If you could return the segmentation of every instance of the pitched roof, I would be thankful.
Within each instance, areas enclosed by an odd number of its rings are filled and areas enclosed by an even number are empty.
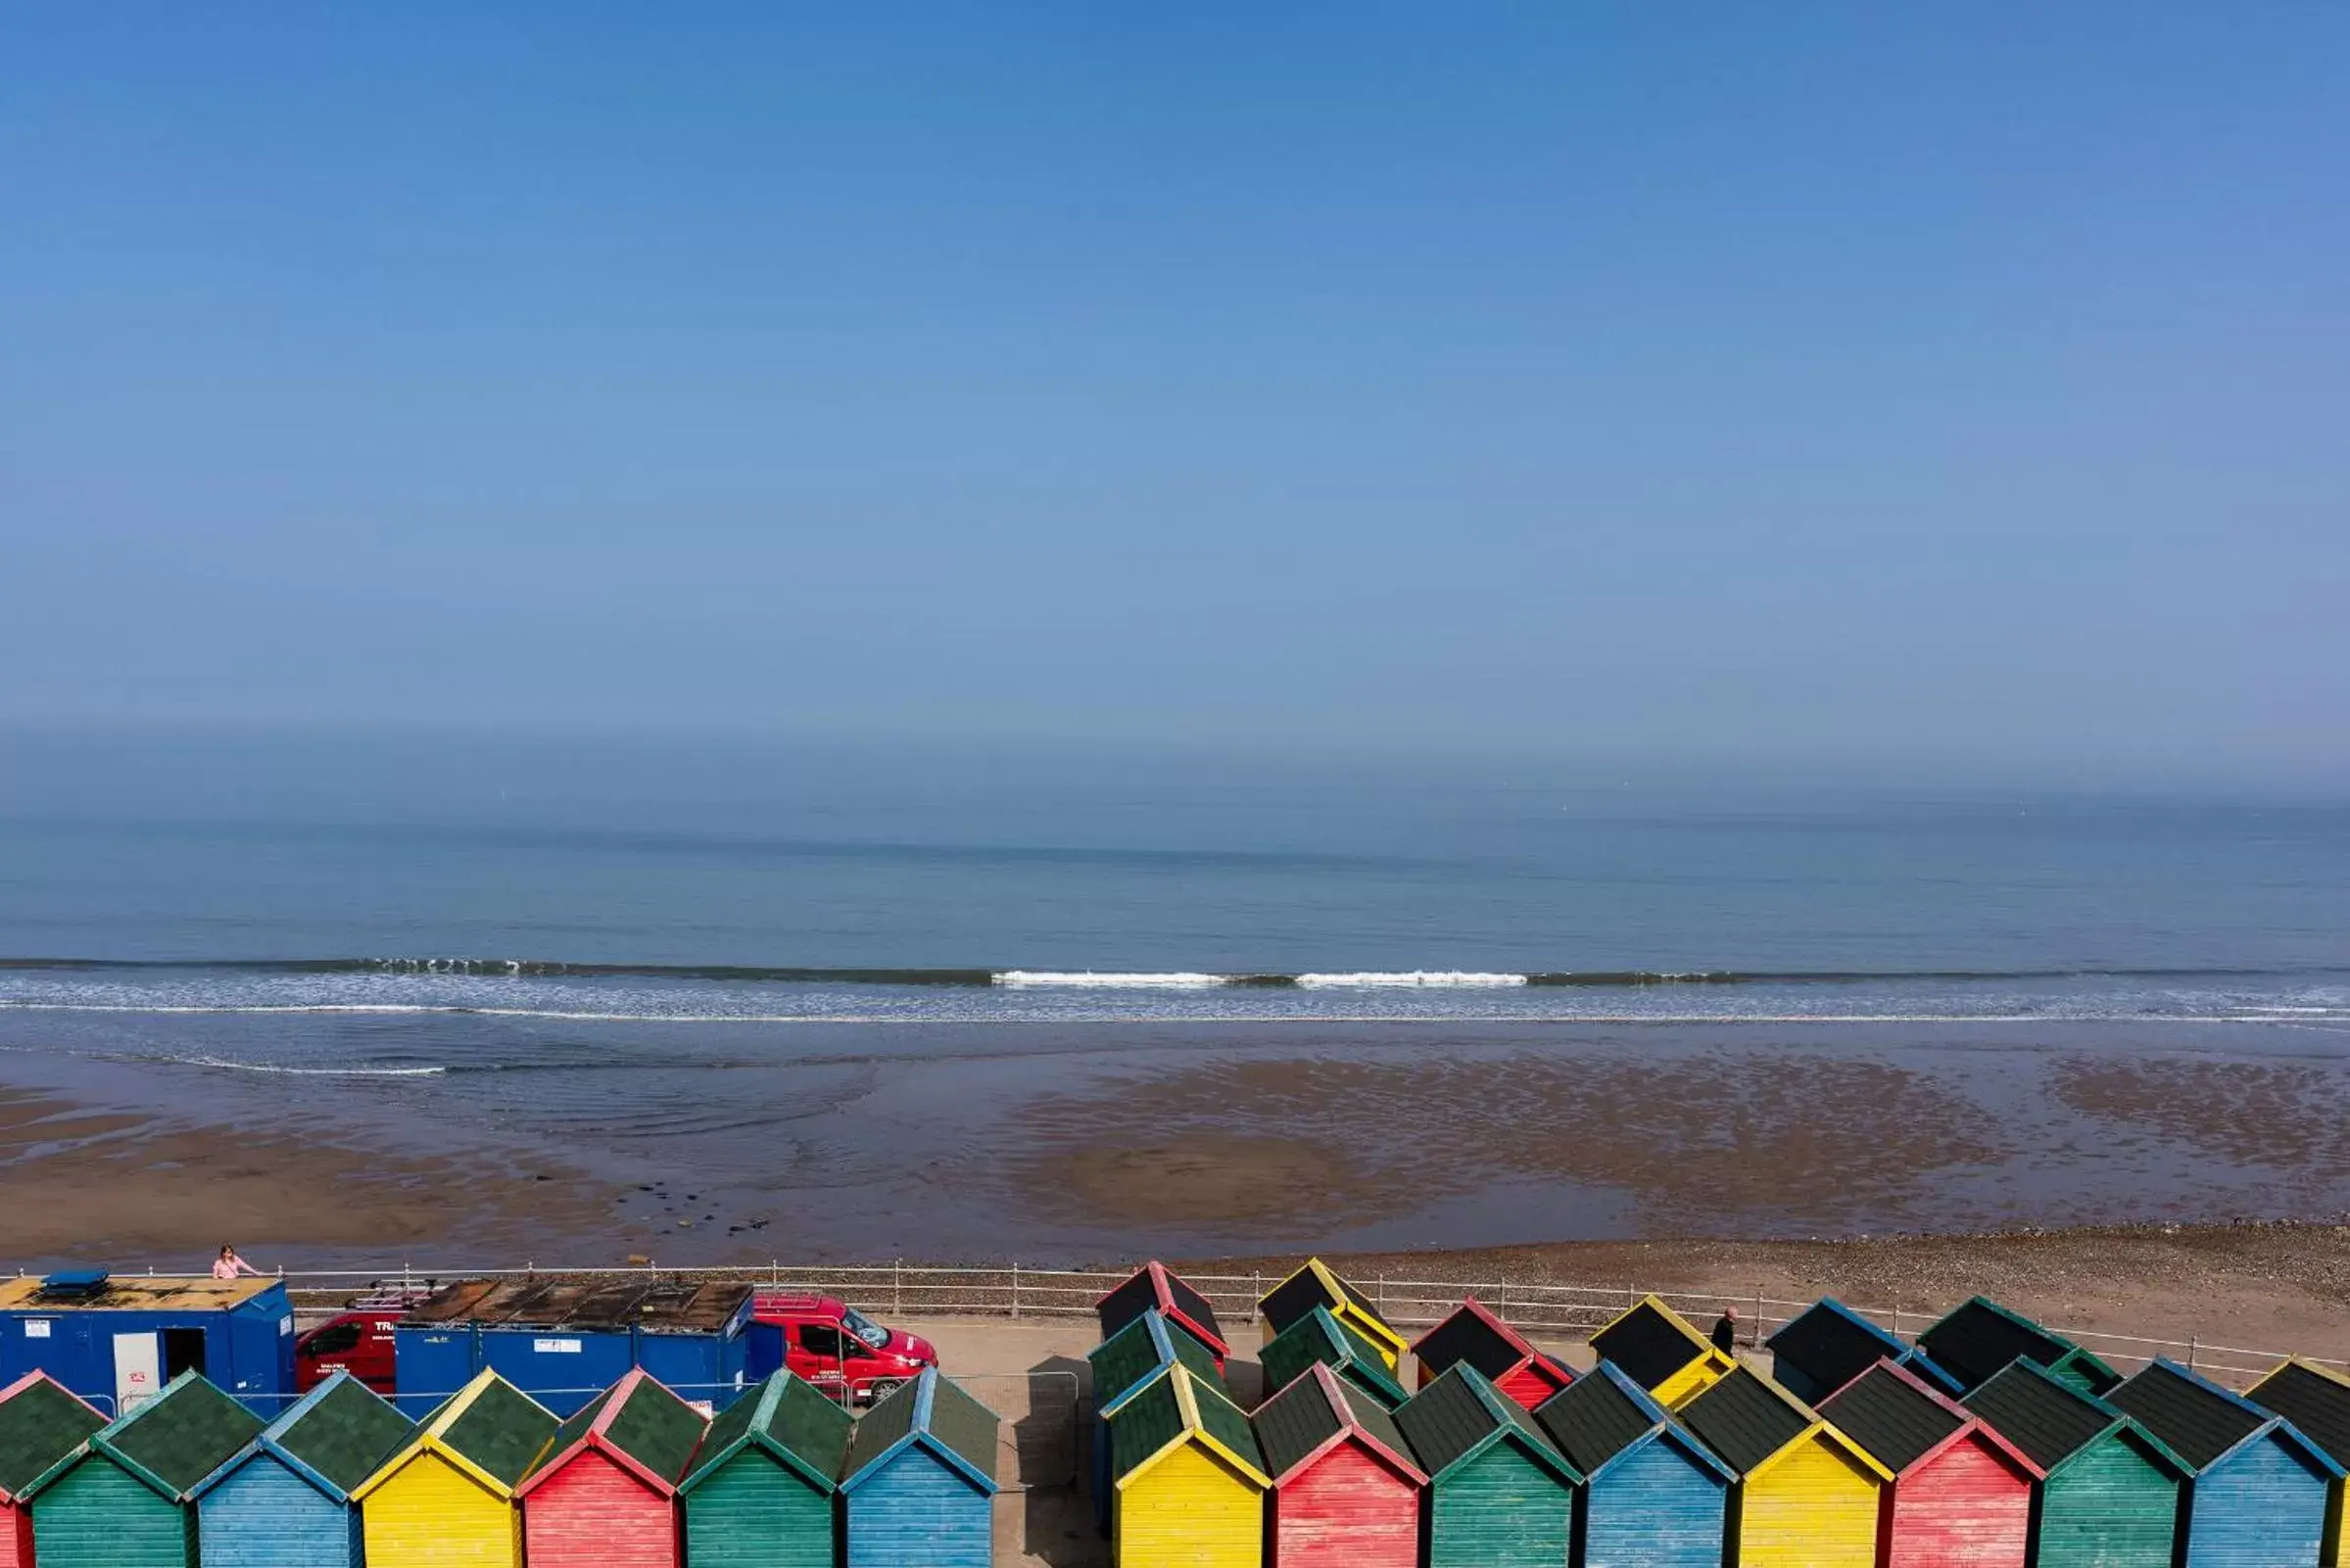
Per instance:
[[[1747,1366],[1739,1366],[1679,1409],[1680,1420],[1743,1478],[1813,1430],[1817,1416],[1774,1384]]]
[[[2054,1371],[2072,1362],[2086,1369],[2090,1383],[2100,1392],[2119,1381],[2118,1376],[2099,1358],[2065,1338],[1985,1297],[1973,1297],[1918,1335],[1918,1346],[1964,1388],[1972,1389],[2014,1361],[2027,1358]]]
[[[1426,1480],[1414,1458],[1410,1447],[1385,1406],[1360,1390],[1350,1390],[1328,1366],[1317,1364],[1258,1408],[1251,1420],[1267,1473],[1276,1486],[1330,1446],[1332,1440],[1350,1435],[1371,1447],[1415,1484]]]
[[[429,1436],[508,1489],[517,1483],[562,1423],[549,1411],[494,1372],[485,1371],[435,1411],[418,1434]]]
[[[842,1489],[851,1488],[906,1447],[921,1445],[990,1494],[997,1490],[995,1474],[998,1417],[931,1366],[874,1404],[856,1423],[840,1477]]]
[[[1656,1297],[1651,1296],[1640,1301],[1592,1336],[1590,1343],[1601,1357],[1617,1365],[1644,1389],[1653,1391],[1688,1365],[1713,1352],[1711,1343]]]
[[[1851,1380],[1818,1407],[1823,1416],[1897,1477],[1963,1431],[1974,1421],[1969,1413],[1928,1390],[1924,1384],[1886,1358]]]
[[[664,1496],[673,1491],[698,1449],[708,1426],[703,1417],[641,1367],[633,1368],[616,1383],[565,1421],[537,1456],[518,1491],[529,1495],[587,1449],[597,1449],[634,1474],[642,1483]]]
[[[2184,1475],[2183,1462],[2124,1410],[2060,1381],[2038,1363],[2027,1359],[2016,1361],[1966,1396],[1961,1402],[2046,1473],[2051,1473],[2116,1430],[2128,1434],[2176,1475]]]
[[[1319,1307],[1279,1333],[1262,1349],[1259,1356],[1268,1389],[1283,1388],[1318,1362],[1328,1365],[1394,1407],[1405,1400],[1408,1393],[1389,1370],[1382,1355],[1368,1341],[1323,1307]]]
[[[1611,1459],[1664,1424],[1665,1412],[1634,1382],[1614,1365],[1603,1361],[1592,1375],[1579,1380],[1541,1404],[1534,1413],[1536,1421],[1562,1454],[1586,1477],[1594,1475]]]
[[[1823,1298],[1770,1336],[1766,1344],[1777,1358],[1798,1368],[1823,1389],[1836,1391],[1870,1369],[1880,1358],[1899,1358],[1910,1349],[1902,1341],[1832,1298]]]
[[[1284,1329],[1318,1306],[1336,1308],[1342,1306],[1385,1334],[1399,1350],[1406,1344],[1403,1336],[1389,1325],[1370,1299],[1315,1258],[1267,1293],[1260,1301],[1260,1313],[1276,1331]]]
[[[1351,1424],[1359,1433],[1389,1454],[1416,1485],[1426,1480],[1410,1445],[1392,1413],[1392,1407],[1359,1386],[1348,1383],[1334,1371],[1324,1366],[1316,1376],[1328,1382],[1334,1389]]]
[[[250,1443],[264,1429],[261,1419],[198,1374],[188,1372],[173,1380],[164,1391],[97,1434],[91,1445],[120,1458],[159,1491],[181,1500],[202,1481]]]
[[[1406,1401],[1394,1413],[1396,1421],[1423,1471],[1434,1481],[1498,1441],[1512,1441],[1562,1481],[1572,1483],[1581,1477],[1522,1407],[1493,1388],[1490,1382],[1470,1366],[1458,1364]]]
[[[1490,1379],[1499,1379],[1537,1354],[1533,1346],[1516,1330],[1470,1297],[1410,1347],[1425,1377],[1437,1376],[1457,1362],[1466,1362]]]
[[[837,1487],[848,1449],[855,1419],[830,1397],[781,1368],[737,1401],[713,1422],[680,1485],[689,1490],[698,1478],[747,1447],[759,1447],[824,1490]]]
[[[1172,1365],[1134,1395],[1113,1420],[1115,1478],[1121,1481],[1148,1467],[1177,1442],[1186,1438],[1205,1443],[1259,1487],[1271,1485],[1266,1460],[1248,1417],[1228,1399],[1179,1365]]]
[[[1176,1327],[1155,1308],[1149,1308],[1093,1350],[1086,1356],[1093,1370],[1093,1399],[1096,1411],[1105,1415],[1115,1411],[1118,1402],[1171,1362],[1179,1362],[1226,1395],[1229,1390],[1213,1354],[1201,1342]]]
[[[2249,1396],[2255,1403],[2287,1419],[2307,1439],[2339,1464],[2350,1465],[2350,1379],[2309,1362],[2294,1358],[2278,1365],[2254,1386]]]
[[[2132,1415],[2199,1474],[2247,1443],[2273,1435],[2338,1473],[2339,1466],[2281,1417],[2174,1362],[2159,1358],[2107,1393],[2105,1401]]]
[[[1125,1400],[1112,1419],[1114,1479],[1122,1479],[1161,1452],[1186,1431],[1186,1417],[1175,1385],[1180,1374],[1177,1368],[1167,1368]]]
[[[42,1372],[29,1372],[0,1392],[0,1502],[10,1501],[60,1461],[66,1458],[108,1423],[102,1414]]]
[[[1206,1297],[1155,1259],[1097,1301],[1096,1309],[1104,1337],[1112,1336],[1148,1309],[1170,1310],[1181,1325],[1210,1337],[1220,1354],[1229,1350],[1213,1308]]]
[[[277,1449],[323,1482],[342,1501],[408,1441],[414,1425],[394,1406],[347,1372],[338,1372],[289,1408],[261,1435],[262,1445]]]

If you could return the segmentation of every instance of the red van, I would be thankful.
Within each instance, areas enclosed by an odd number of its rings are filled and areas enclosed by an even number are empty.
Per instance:
[[[355,1299],[344,1311],[301,1335],[295,1343],[296,1391],[306,1393],[337,1371],[347,1370],[373,1391],[388,1398],[396,1394],[394,1329],[409,1307],[429,1292],[418,1290],[400,1290]]]
[[[753,1319],[782,1328],[786,1366],[791,1371],[844,1403],[869,1403],[938,1363],[935,1348],[926,1339],[875,1323],[836,1297],[759,1291],[753,1301]]]

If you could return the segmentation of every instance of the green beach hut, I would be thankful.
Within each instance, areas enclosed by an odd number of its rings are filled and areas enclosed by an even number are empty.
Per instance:
[[[683,1506],[687,1561],[696,1568],[834,1568],[837,1540],[836,1495],[855,1423],[847,1411],[807,1382],[780,1369],[719,1415],[678,1489]]]
[[[1260,1357],[1267,1396],[1278,1393],[1317,1364],[1328,1365],[1349,1388],[1367,1394],[1393,1411],[1409,1395],[1373,1345],[1326,1309],[1319,1307],[1264,1345]]]
[[[2035,1486],[2032,1561],[2039,1568],[2172,1568],[2182,1486],[2189,1472],[2182,1459],[2123,1410],[2065,1382],[2031,1360],[2016,1361],[1970,1393],[1962,1402],[2044,1472]]]
[[[1560,1568],[1569,1561],[1575,1489],[1583,1480],[1520,1404],[1499,1392],[1473,1366],[1457,1364],[1403,1403],[1394,1416],[1429,1483],[1420,1514],[1425,1568]]]
[[[46,1373],[31,1370],[0,1392],[0,1568],[34,1568],[34,1544],[30,1512],[21,1496],[44,1473],[75,1450],[107,1424],[104,1416]]]
[[[41,1568],[194,1568],[199,1559],[197,1514],[189,1499],[196,1487],[246,1448],[264,1427],[259,1416],[192,1371],[90,1437],[28,1487]]]

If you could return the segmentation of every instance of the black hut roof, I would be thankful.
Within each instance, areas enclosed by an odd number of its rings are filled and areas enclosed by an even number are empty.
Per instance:
[[[1742,1477],[1802,1436],[1814,1424],[1810,1413],[1743,1365],[1726,1375],[1681,1409],[1680,1420]]]
[[[1832,1298],[1825,1298],[1793,1319],[1768,1339],[1767,1345],[1774,1354],[1800,1368],[1827,1390],[1840,1389],[1874,1366],[1881,1357],[1898,1357],[1908,1349],[1888,1332],[1867,1321]]]
[[[2197,1471],[2202,1470],[2268,1425],[2274,1419],[2248,1402],[2159,1359],[2105,1394],[2107,1402],[2128,1413]]]
[[[1819,1413],[1897,1477],[1967,1425],[1968,1419],[1882,1361],[1851,1381],[1819,1407]]]
[[[1114,1336],[1147,1310],[1171,1306],[1179,1316],[1223,1344],[1224,1338],[1214,1309],[1207,1298],[1163,1264],[1153,1260],[1104,1296],[1095,1306],[1103,1337]]]
[[[1653,1302],[1642,1302],[1593,1336],[1591,1344],[1600,1356],[1613,1363],[1644,1388],[1652,1391],[1704,1354],[1703,1348],[1667,1312]]]
[[[1620,1383],[1603,1372],[1580,1379],[1543,1403],[1534,1413],[1537,1423],[1577,1470],[1589,1477],[1658,1425],[1658,1418]]]
[[[2021,1360],[2005,1368],[1965,1397],[1961,1402],[2045,1471],[2051,1471],[2124,1420],[2120,1411],[2060,1382],[2036,1363]]]
[[[2350,1384],[2298,1361],[2287,1361],[2263,1379],[2251,1392],[2255,1402],[2288,1420],[2302,1435],[2337,1463],[2350,1464]]]
[[[1415,1343],[1411,1350],[1424,1371],[1436,1376],[1457,1363],[1469,1364],[1489,1379],[1496,1379],[1512,1370],[1534,1353],[1532,1347],[1511,1329],[1473,1303],[1464,1303]]]
[[[1345,1428],[1345,1418],[1321,1377],[1301,1376],[1258,1408],[1251,1420],[1268,1475],[1279,1479]]]
[[[2052,1368],[2077,1348],[2034,1322],[1978,1296],[1947,1314],[1919,1335],[1919,1343],[1936,1363],[1958,1380],[1962,1387],[1973,1389],[2015,1361],[2028,1359]]]

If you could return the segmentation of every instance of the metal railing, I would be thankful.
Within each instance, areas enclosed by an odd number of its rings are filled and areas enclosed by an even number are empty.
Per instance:
[[[813,1265],[772,1261],[768,1265],[666,1266],[651,1262],[622,1267],[420,1268],[279,1271],[300,1306],[315,1310],[371,1288],[416,1288],[462,1279],[503,1278],[661,1279],[741,1282],[764,1289],[833,1295],[876,1315],[1030,1318],[1090,1317],[1097,1299],[1131,1273],[1026,1267],[1022,1265]],[[1395,1327],[1429,1327],[1470,1295],[1521,1330],[1535,1336],[1583,1338],[1651,1293],[1703,1326],[1726,1304],[1741,1309],[1743,1337],[1756,1346],[1814,1302],[1772,1297],[1764,1288],[1741,1295],[1521,1282],[1399,1278],[1377,1275],[1353,1280]],[[2126,1370],[2164,1355],[2223,1382],[2255,1379],[2293,1352],[2214,1344],[2193,1335],[2183,1339],[2068,1329],[2051,1323],[2050,1328]],[[1257,1302],[1282,1275],[1185,1273],[1185,1279],[1230,1321],[1255,1322]],[[1905,1339],[1935,1321],[1942,1307],[1845,1305]],[[2304,1359],[2350,1370],[2350,1359],[2304,1354]]]

